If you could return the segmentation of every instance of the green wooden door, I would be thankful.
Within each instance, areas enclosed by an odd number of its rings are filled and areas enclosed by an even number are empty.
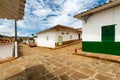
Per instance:
[[[102,42],[114,42],[115,40],[115,25],[111,25],[109,26],[103,26],[102,29]]]
[[[62,36],[58,36],[58,45],[62,45]]]

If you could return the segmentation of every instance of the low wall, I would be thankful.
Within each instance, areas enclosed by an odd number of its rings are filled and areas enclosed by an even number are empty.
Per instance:
[[[120,42],[93,42],[83,41],[82,44],[82,50],[86,52],[92,52],[105,54],[118,55],[120,56]]]
[[[76,41],[81,41],[77,39],[75,40],[63,41],[61,47],[63,45],[69,44]],[[59,45],[57,44],[59,43],[55,43],[56,48],[57,46],[61,46]]]
[[[0,47],[0,58],[1,60],[6,59],[12,57],[13,57],[13,53],[14,43],[10,44],[5,44],[1,46]]]

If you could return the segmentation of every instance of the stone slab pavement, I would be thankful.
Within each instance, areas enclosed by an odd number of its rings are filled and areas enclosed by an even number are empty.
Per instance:
[[[5,59],[13,56],[13,53],[14,43],[12,43],[10,44],[1,45],[0,48],[0,60],[3,59]]]
[[[27,45],[23,45],[23,44],[19,46],[20,52],[22,55],[20,58],[7,62],[0,64],[0,80],[120,80],[120,63],[112,62],[104,60],[87,57],[74,55],[71,53],[72,49],[77,48],[78,48],[80,44],[76,44],[68,47],[55,50],[47,49],[48,48],[34,47],[30,47]]]

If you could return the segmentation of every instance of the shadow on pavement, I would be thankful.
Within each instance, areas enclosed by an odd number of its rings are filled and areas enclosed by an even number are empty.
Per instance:
[[[43,65],[37,65],[32,67],[31,67],[24,70],[23,70],[17,74],[14,75],[6,79],[7,80],[58,80],[60,79],[56,79],[58,78],[53,74],[48,71]]]
[[[20,44],[18,47],[18,57],[24,56],[22,49],[22,46]]]

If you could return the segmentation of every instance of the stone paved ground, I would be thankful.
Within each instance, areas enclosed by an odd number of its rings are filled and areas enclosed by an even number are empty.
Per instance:
[[[33,47],[31,48],[26,45],[22,44],[20,44],[20,55],[21,57],[17,59],[1,64],[0,65],[0,80],[120,80],[120,63],[106,61],[98,59],[81,56],[79,56],[71,54],[72,50],[76,48],[80,48],[81,43],[77,44],[75,44],[64,48],[53,50],[45,48],[37,47]]]

